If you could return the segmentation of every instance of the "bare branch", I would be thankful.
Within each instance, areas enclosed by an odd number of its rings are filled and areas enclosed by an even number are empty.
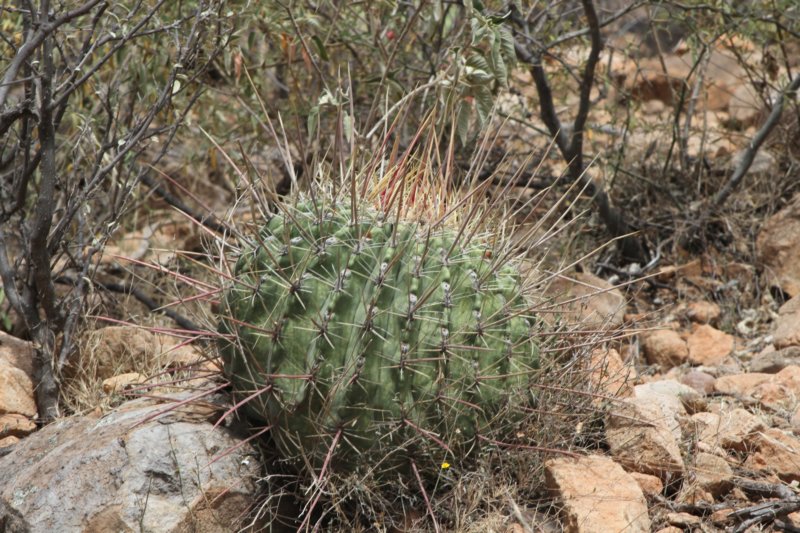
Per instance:
[[[10,88],[19,70],[35,50],[44,42],[45,38],[66,23],[89,12],[103,0],[90,0],[85,4],[64,14],[52,22],[43,22],[38,30],[29,35],[24,45],[20,48],[4,74],[0,86],[0,108],[4,107]]]
[[[767,119],[750,142],[744,152],[743,156],[726,185],[716,194],[712,201],[713,208],[717,209],[722,206],[733,191],[740,183],[747,173],[754,160],[759,149],[779,122],[783,109],[786,96],[794,98],[800,86],[800,74],[798,74],[777,98]]]

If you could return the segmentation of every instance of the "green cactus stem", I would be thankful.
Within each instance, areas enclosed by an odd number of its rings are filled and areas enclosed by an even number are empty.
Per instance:
[[[537,325],[522,295],[520,276],[512,263],[499,263],[492,247],[483,238],[460,243],[458,231],[410,222],[384,220],[384,215],[366,207],[359,209],[357,224],[352,221],[350,206],[319,206],[306,200],[271,218],[253,243],[243,249],[234,269],[235,281],[227,292],[220,330],[227,340],[223,342],[224,370],[243,405],[244,414],[255,423],[268,426],[282,455],[318,467],[329,462],[334,469],[380,468],[390,471],[410,459],[439,462],[468,456],[480,447],[480,435],[496,439],[518,422],[523,404],[531,401],[530,384],[538,365]]]

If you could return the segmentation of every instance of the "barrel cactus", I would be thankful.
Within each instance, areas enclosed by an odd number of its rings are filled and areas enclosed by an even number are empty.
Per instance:
[[[225,297],[220,326],[224,367],[246,417],[259,426],[267,426],[281,455],[317,469],[392,471],[408,467],[410,460],[426,465],[457,461],[512,432],[531,400],[530,385],[538,365],[537,325],[522,294],[520,276],[513,263],[497,258],[501,255],[488,238],[465,237],[472,232],[409,221],[398,221],[378,210],[362,206],[353,213],[349,204],[302,201],[280,210],[240,253]]]

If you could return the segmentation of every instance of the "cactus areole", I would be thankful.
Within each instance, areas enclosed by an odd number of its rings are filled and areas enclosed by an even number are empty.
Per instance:
[[[225,296],[220,327],[225,371],[247,418],[259,426],[267,426],[282,456],[319,468],[392,470],[412,460],[426,465],[457,461],[513,429],[531,399],[530,384],[538,364],[537,326],[522,295],[520,277],[513,263],[500,262],[485,238],[462,242],[464,232],[407,221],[393,222],[371,208],[360,208],[355,222],[349,205],[323,206],[307,201],[283,208],[242,251],[235,266],[234,279]]]

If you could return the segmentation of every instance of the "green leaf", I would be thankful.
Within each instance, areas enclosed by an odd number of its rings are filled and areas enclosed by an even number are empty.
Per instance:
[[[499,30],[502,52],[508,65],[513,67],[516,63],[516,54],[513,35],[510,29],[505,26],[501,26]]]
[[[471,110],[471,106],[466,102],[462,101],[457,114],[456,123],[456,132],[460,141],[462,146],[466,146],[467,145],[469,130]]]
[[[490,64],[484,56],[482,51],[475,49],[473,49],[466,61],[466,65],[471,68],[476,70],[480,70],[488,73],[492,71]]]
[[[342,118],[343,122],[343,128],[346,140],[351,143],[353,139],[353,119],[351,115],[347,113],[345,113]]]
[[[317,127],[319,122],[319,113],[320,109],[318,105],[312,107],[308,115],[307,120],[307,126],[309,138],[313,138],[316,132]]]
[[[320,56],[323,61],[329,61],[329,56],[327,52],[326,48],[321,40],[318,36],[314,35],[312,39],[316,46]]]
[[[491,91],[487,86],[477,86],[474,91],[475,103],[478,113],[478,115],[481,126],[485,125],[488,120],[490,114],[494,103]]]

